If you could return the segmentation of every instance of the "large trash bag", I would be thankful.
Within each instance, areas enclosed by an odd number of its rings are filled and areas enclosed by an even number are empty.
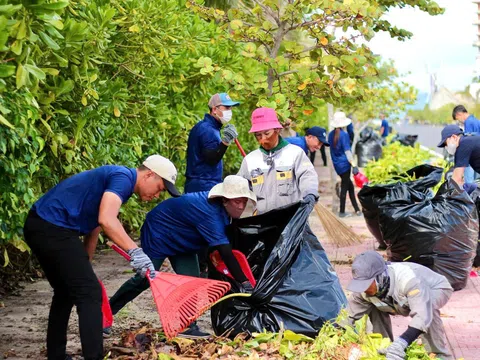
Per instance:
[[[399,142],[403,145],[405,146],[409,146],[413,147],[415,144],[418,138],[418,135],[400,134],[401,133],[397,134],[392,138],[392,142],[398,141]]]
[[[381,157],[383,152],[382,147],[382,140],[378,134],[376,134],[372,127],[367,127],[361,131],[355,149],[355,154],[357,155],[358,165],[360,167],[364,167],[368,161],[373,160],[377,160]]]
[[[247,257],[257,283],[251,298],[233,298],[222,302],[212,308],[211,313],[212,326],[217,335],[227,334],[232,338],[243,332],[249,333],[267,331],[278,332],[282,327],[309,336],[316,336],[325,321],[336,318],[340,310],[346,306],[346,299],[338,278],[327,257],[319,241],[311,231],[307,221],[313,207],[304,203],[299,203],[286,207],[277,209],[261,215],[237,220],[230,225],[227,230],[233,248],[242,251]],[[209,266],[209,278],[226,281],[232,283],[232,292],[240,292],[239,284],[234,280],[217,271]]]
[[[478,188],[470,195],[476,206],[478,215],[480,220],[480,188]],[[476,255],[474,259],[473,266],[478,267],[480,267],[480,230],[479,233],[479,241],[477,245]]]
[[[402,199],[396,200],[381,206],[379,210],[379,218],[381,230],[385,240],[389,242],[388,254],[391,261],[409,261],[424,265],[445,276],[455,290],[463,289],[466,285],[476,252],[478,241],[479,226],[477,209],[469,195],[452,180],[445,182],[434,197],[418,203],[410,204]]]
[[[380,246],[386,248],[388,243],[381,232],[378,215],[379,206],[398,200],[402,200],[406,204],[411,204],[422,201],[434,195],[430,189],[436,185],[441,181],[443,170],[442,168],[425,164],[412,168],[405,173],[418,180],[403,183],[399,182],[386,185],[377,185],[373,186],[365,185],[357,195],[362,206],[362,211],[368,228],[371,233],[377,240]]]

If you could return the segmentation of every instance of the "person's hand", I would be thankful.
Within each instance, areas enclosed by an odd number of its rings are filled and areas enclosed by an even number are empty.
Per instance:
[[[314,194],[310,194],[306,195],[303,199],[304,202],[310,205],[311,203],[311,205],[316,204],[314,203],[318,200],[317,199]]]
[[[148,271],[150,279],[155,278],[156,273],[155,268],[150,258],[143,252],[142,248],[136,248],[128,250],[128,253],[131,259],[129,264],[135,269],[136,273],[142,277],[146,277],[145,276]]]
[[[353,175],[357,175],[359,172],[359,170],[357,166],[354,166],[352,169],[352,171]]]
[[[389,360],[404,360],[406,356],[406,352],[405,351],[408,346],[408,344],[403,338],[399,337],[387,348],[385,349],[379,349],[378,352],[379,354],[386,355],[386,359]]]
[[[223,135],[221,139],[224,143],[229,145],[238,137],[238,133],[234,125],[232,124],[228,124],[224,127],[223,131]]]
[[[247,281],[242,282],[242,287],[244,291],[248,293],[252,293],[254,289],[251,283],[247,279]]]

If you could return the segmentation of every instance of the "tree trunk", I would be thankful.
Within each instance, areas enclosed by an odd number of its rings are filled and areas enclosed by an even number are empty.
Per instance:
[[[334,169],[330,154],[330,150],[333,145],[331,143],[329,148],[328,146],[326,153],[329,158],[328,164],[330,171],[331,182],[332,200],[332,212],[336,215],[339,211],[339,199],[336,193],[337,174]],[[332,104],[327,104],[328,116],[329,132],[334,130],[332,124],[333,120],[334,108]]]

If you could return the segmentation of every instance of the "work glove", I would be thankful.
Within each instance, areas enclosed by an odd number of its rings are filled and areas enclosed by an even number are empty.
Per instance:
[[[477,184],[475,183],[464,183],[463,185],[463,189],[470,195],[471,193],[477,189]]]
[[[408,344],[403,338],[399,337],[387,348],[385,349],[380,349],[379,348],[378,353],[382,355],[385,355],[387,360],[404,360],[406,356],[406,352],[405,351],[408,346]]]
[[[352,169],[352,171],[353,175],[357,175],[359,172],[359,170],[357,166],[354,166]]]
[[[130,257],[130,265],[135,269],[136,273],[142,277],[146,276],[147,271],[149,271],[149,275],[150,279],[155,278],[156,272],[153,264],[150,258],[144,253],[142,248],[135,248],[127,251]]]
[[[221,139],[222,141],[223,142],[229,145],[238,137],[238,133],[234,125],[232,124],[228,124],[224,127],[223,131],[223,135]]]
[[[251,283],[247,279],[247,281],[242,282],[242,287],[244,291],[244,292],[248,293],[252,293],[254,289]]]
[[[314,194],[309,194],[307,195],[303,198],[303,200],[304,202],[310,205],[314,205],[317,200],[317,199]]]

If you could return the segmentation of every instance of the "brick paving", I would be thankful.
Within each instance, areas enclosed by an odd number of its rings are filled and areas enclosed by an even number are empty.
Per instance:
[[[480,360],[480,277],[470,277],[467,287],[454,293],[447,305],[442,308],[441,312],[449,344],[455,359]],[[341,284],[344,290],[351,278],[350,264],[355,255],[367,250],[375,250],[377,246],[376,241],[367,228],[363,217],[352,217],[343,219],[362,239],[362,244],[341,248],[337,248],[334,243],[327,239],[322,226],[315,212],[310,215],[310,225],[326,250],[330,259],[340,279]],[[332,198],[330,190],[330,176],[328,168],[316,166],[320,181],[320,200],[323,205],[331,208]],[[400,335],[408,325],[411,319],[398,316],[393,319],[394,335]],[[347,195],[347,211],[353,211],[349,200]]]

